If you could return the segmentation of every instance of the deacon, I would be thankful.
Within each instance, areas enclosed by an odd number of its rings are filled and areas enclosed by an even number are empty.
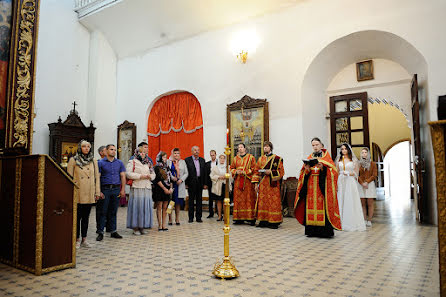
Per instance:
[[[234,202],[233,209],[233,216],[234,224],[242,224],[247,220],[253,227],[255,224],[255,208],[256,196],[254,186],[252,179],[254,173],[256,162],[254,156],[246,152],[246,148],[245,144],[241,143],[238,146],[238,153],[233,159],[230,167],[233,178],[234,176],[233,201]]]
[[[282,158],[272,153],[273,145],[270,141],[264,141],[264,155],[260,157],[257,162],[254,175],[252,181],[255,185],[255,189],[257,194],[256,211],[256,217],[259,222],[258,227],[268,227],[276,230],[282,221],[281,192],[281,181],[284,175],[284,171]]]
[[[320,237],[329,238],[334,236],[333,228],[341,230],[341,223],[337,198],[337,185],[338,173],[335,165],[327,150],[323,148],[323,145],[319,138],[313,138],[311,142],[313,148],[313,152],[308,158],[316,164],[314,165],[304,164],[301,170],[298,182],[295,204],[295,217],[301,224],[305,226],[305,235],[312,237]]]

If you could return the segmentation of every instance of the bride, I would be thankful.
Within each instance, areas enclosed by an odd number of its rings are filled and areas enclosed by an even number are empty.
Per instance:
[[[358,188],[358,184],[357,180],[359,171],[359,163],[349,144],[341,144],[340,153],[336,159],[335,163],[338,169],[339,174],[338,181],[338,190],[337,194],[342,227],[342,230],[347,231],[362,231],[366,230]]]

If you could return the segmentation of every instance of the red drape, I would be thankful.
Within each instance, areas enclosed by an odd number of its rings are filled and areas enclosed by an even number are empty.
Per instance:
[[[200,103],[198,101],[195,96],[187,92],[182,92],[165,96],[159,99],[152,108],[149,116],[147,132],[148,133],[149,153],[150,157],[155,161],[156,156],[160,150],[167,152],[169,157],[172,149],[178,147],[181,151],[181,155],[183,159],[191,154],[191,147],[195,145],[200,147],[200,154],[203,158],[203,123]]]

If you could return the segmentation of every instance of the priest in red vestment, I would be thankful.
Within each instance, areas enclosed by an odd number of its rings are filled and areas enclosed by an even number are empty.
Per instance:
[[[233,207],[233,216],[234,224],[242,224],[246,221],[250,222],[251,225],[255,225],[255,208],[256,196],[254,186],[252,182],[252,178],[254,173],[256,162],[254,156],[246,152],[246,146],[242,143],[238,145],[238,155],[233,158],[230,168],[233,178],[234,176],[233,199],[234,204]]]
[[[264,144],[264,155],[260,157],[257,162],[252,182],[255,183],[255,188],[258,195],[256,205],[256,217],[259,222],[258,227],[268,227],[276,230],[282,221],[282,215],[281,194],[280,190],[281,186],[281,182],[284,175],[284,171],[282,158],[272,153],[273,144],[267,140]]]
[[[338,173],[335,165],[327,150],[323,148],[323,145],[319,138],[313,138],[311,142],[313,149],[313,153],[307,158],[314,163],[304,164],[301,170],[298,182],[295,204],[295,217],[301,224],[305,226],[305,234],[310,237],[331,237],[335,235],[333,229],[341,230],[341,223],[337,198],[337,185]]]

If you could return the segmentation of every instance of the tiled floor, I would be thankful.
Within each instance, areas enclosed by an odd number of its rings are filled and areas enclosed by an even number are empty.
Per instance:
[[[211,273],[214,263],[223,257],[223,224],[212,219],[204,219],[204,223],[187,224],[186,213],[182,212],[182,226],[171,226],[168,232],[158,232],[156,227],[143,236],[135,236],[125,228],[126,208],[119,208],[119,231],[125,238],[120,240],[112,239],[107,235],[102,242],[94,242],[94,211],[92,211],[90,230],[91,249],[81,248],[77,255],[77,268],[51,273],[40,277],[0,264],[0,296],[227,296],[430,296],[439,296],[437,227],[418,225],[415,221],[409,204],[400,205],[379,201],[377,205],[377,211],[373,226],[365,232],[337,232],[334,239],[306,238],[303,229],[294,218],[286,218],[278,230],[262,229],[244,225],[231,225],[230,242],[230,252],[240,273],[240,277],[232,280],[216,280]]]

